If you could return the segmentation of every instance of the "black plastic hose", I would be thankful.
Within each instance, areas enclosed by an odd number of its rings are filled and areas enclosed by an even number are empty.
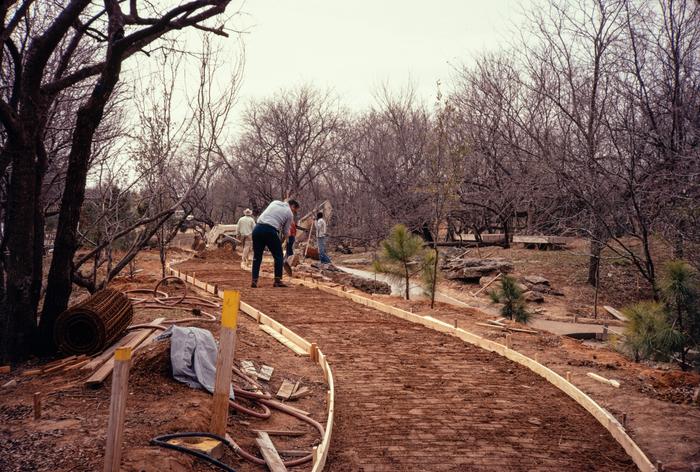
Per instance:
[[[218,440],[230,447],[231,447],[230,443],[224,438],[215,434],[207,432],[182,432],[158,436],[150,440],[151,444],[189,454],[204,460],[221,469],[228,472],[236,472],[236,470],[226,464],[203,453],[183,446],[168,443],[167,441],[171,439],[191,437],[207,437]]]

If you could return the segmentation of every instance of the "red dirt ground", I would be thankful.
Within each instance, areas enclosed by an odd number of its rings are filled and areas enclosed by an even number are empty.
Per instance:
[[[80,372],[23,377],[20,372],[45,362],[35,359],[13,369],[10,374],[0,374],[0,386],[14,378],[18,385],[0,389],[0,471],[94,471],[102,469],[111,384],[111,376],[102,388],[94,390],[84,387],[83,382],[88,375]],[[215,469],[181,453],[150,446],[148,441],[156,435],[176,432],[207,430],[210,418],[211,395],[201,390],[194,390],[172,379],[169,357],[170,343],[166,341],[156,343],[135,354],[130,376],[122,465],[122,470],[135,472],[192,471],[210,471]],[[297,407],[310,412],[313,418],[325,425],[327,408],[325,401],[327,388],[320,369],[306,358],[297,357],[289,350],[260,330],[254,320],[240,315],[237,333],[236,360],[250,359],[258,366],[262,363],[275,367],[269,390],[275,393],[285,378],[294,381],[299,380],[312,391],[311,395],[292,403]],[[268,420],[259,420],[231,411],[228,432],[244,449],[256,451],[252,429],[286,429],[307,431],[302,437],[272,437],[278,449],[310,450],[320,439],[318,433],[304,423],[278,412]],[[120,288],[153,287],[157,278],[148,274],[158,273],[157,254],[146,253],[139,259],[139,268],[147,269],[132,280],[125,277],[114,281],[113,285]],[[192,316],[186,310],[170,311],[137,309],[133,323],[145,323],[158,317],[181,318]],[[261,471],[262,467],[245,462],[229,451],[222,460],[240,471]],[[32,411],[32,396],[34,392],[44,392],[42,419],[34,421]],[[185,324],[209,329],[218,337],[219,323],[194,322]],[[310,471],[310,463],[291,470]],[[234,384],[241,380],[234,375]]]
[[[270,279],[262,279],[261,288],[249,289],[250,274],[240,270],[234,261],[216,261],[209,257],[205,260],[192,260],[178,265],[180,270],[195,271],[198,278],[223,287],[241,289],[245,301],[260,309],[318,345],[327,354],[336,382],[336,417],[328,465],[330,471],[368,471],[563,470],[636,470],[635,466],[606,430],[576,403],[537,375],[499,356],[465,344],[459,340],[316,290],[301,288],[273,289]]]

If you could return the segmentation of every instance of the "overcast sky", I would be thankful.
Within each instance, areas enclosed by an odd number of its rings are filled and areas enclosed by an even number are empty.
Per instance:
[[[240,95],[241,101],[269,96],[281,89],[309,82],[318,86],[332,88],[345,105],[358,109],[373,103],[373,92],[384,82],[397,88],[413,81],[420,96],[429,103],[434,99],[437,79],[448,79],[453,65],[466,62],[480,51],[499,48],[517,21],[518,0],[439,0],[432,2],[412,0],[247,0],[242,9],[244,15],[236,21],[245,27],[246,60],[244,80]]]

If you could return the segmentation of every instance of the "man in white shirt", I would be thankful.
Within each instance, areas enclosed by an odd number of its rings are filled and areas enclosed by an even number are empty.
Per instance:
[[[315,222],[318,243],[319,255],[319,259],[321,263],[326,264],[332,263],[326,251],[327,225],[322,212],[318,212],[317,215],[316,224]]]
[[[249,265],[249,257],[252,246],[252,233],[256,222],[252,216],[252,210],[246,208],[243,213],[245,214],[237,221],[237,233],[242,245],[242,257],[241,266],[243,267]]]
[[[274,287],[287,287],[282,283],[283,261],[282,240],[288,236],[294,217],[300,207],[298,202],[291,199],[287,202],[276,200],[270,203],[263,213],[259,217],[252,233],[253,249],[254,256],[252,270],[252,280],[251,287],[256,288],[264,251],[266,247],[270,250],[274,259]]]

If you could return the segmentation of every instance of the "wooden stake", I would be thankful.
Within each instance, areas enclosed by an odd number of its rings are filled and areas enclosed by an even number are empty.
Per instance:
[[[318,348],[316,343],[311,343],[309,350],[309,354],[310,358],[313,362],[318,363]]]
[[[4,366],[0,366],[0,374],[10,373],[11,371],[11,367],[10,365],[6,365]]]
[[[458,320],[456,319],[453,320],[453,325],[456,330],[458,327]]]
[[[627,414],[625,413],[623,413],[622,418],[622,424],[623,428],[627,429]]]
[[[511,336],[512,335],[508,334],[506,336],[506,348],[511,349]]]
[[[570,371],[566,371],[566,378],[567,382],[571,382],[571,373]]]
[[[210,432],[223,437],[226,433],[232,373],[232,369],[235,347],[237,320],[240,304],[240,291],[224,291],[219,349],[217,359],[215,388],[213,396],[212,417],[210,425]]]
[[[42,396],[41,392],[35,392],[33,395],[33,403],[34,419],[37,420],[41,418],[42,414],[41,408],[42,404],[41,399],[42,401]]]
[[[109,415],[106,446],[104,468],[104,472],[117,472],[120,470],[121,452],[126,404],[128,393],[128,380],[132,349],[129,347],[120,347],[115,350],[114,357],[115,362],[113,371],[112,386]]]

